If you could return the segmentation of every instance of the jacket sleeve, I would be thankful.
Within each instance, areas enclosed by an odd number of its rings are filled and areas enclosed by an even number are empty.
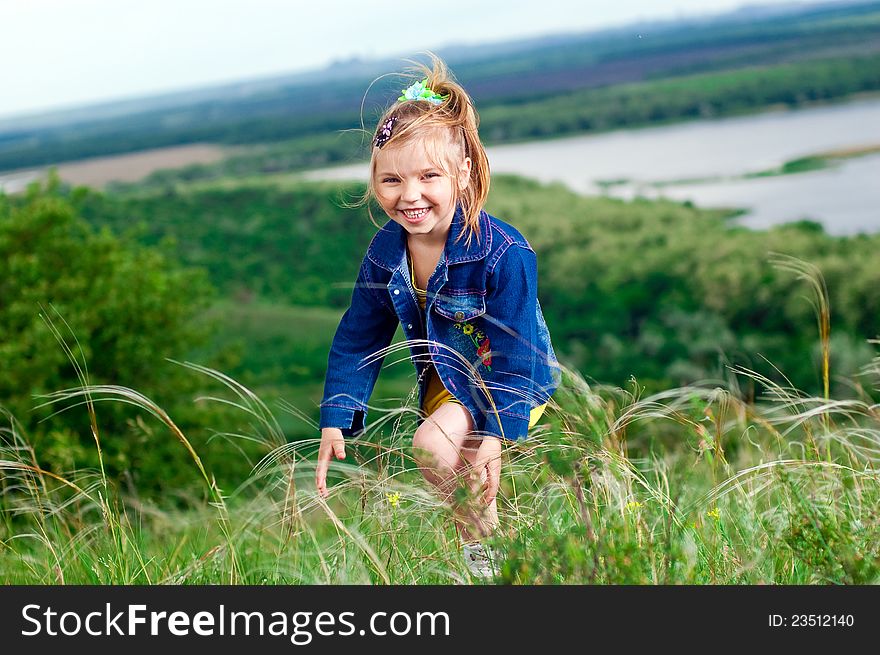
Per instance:
[[[340,428],[345,436],[351,436],[364,428],[368,401],[371,395],[385,356],[369,359],[371,355],[385,348],[390,344],[399,321],[393,310],[380,299],[380,288],[384,286],[371,280],[369,264],[366,257],[361,266],[352,295],[351,305],[344,314],[335,333],[330,350],[323,397],[320,407],[320,428],[333,427]]]
[[[493,274],[494,285],[488,285],[486,303],[486,320],[491,330],[491,353],[495,374],[487,384],[492,401],[486,409],[485,433],[512,440],[524,439],[527,435],[531,409],[546,401],[535,387],[535,370],[541,355],[537,346],[537,257],[531,249],[512,243],[501,256]]]

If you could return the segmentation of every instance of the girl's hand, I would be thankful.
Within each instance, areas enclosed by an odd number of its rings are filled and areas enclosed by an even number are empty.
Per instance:
[[[489,436],[484,436],[475,459],[475,472],[483,482],[482,490],[484,502],[488,505],[496,498],[500,483],[502,443],[500,438]]]
[[[326,476],[331,458],[334,454],[339,461],[345,458],[345,444],[343,435],[341,430],[337,428],[323,428],[321,434],[321,439],[316,470],[316,486],[319,493],[323,498],[327,498],[328,494],[326,486]]]

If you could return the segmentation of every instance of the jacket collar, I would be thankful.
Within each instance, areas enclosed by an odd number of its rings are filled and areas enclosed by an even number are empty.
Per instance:
[[[452,220],[444,251],[446,265],[475,261],[486,257],[491,247],[490,217],[485,211],[480,211],[479,230],[480,241],[472,237],[470,246],[466,246],[466,237],[456,240],[464,225],[463,210],[458,206]],[[406,247],[406,230],[395,221],[389,220],[374,237],[367,251],[368,258],[377,265],[389,271],[394,271],[404,262]]]

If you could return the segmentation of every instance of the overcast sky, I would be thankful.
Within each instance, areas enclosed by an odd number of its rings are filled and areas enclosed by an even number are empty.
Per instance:
[[[410,2],[403,0],[320,0],[308,2],[279,0],[0,0],[0,117],[270,75],[318,68],[336,59],[405,55],[454,43],[479,43],[568,31],[583,31],[648,19],[664,19],[715,13],[747,4],[782,4],[799,0],[569,0],[441,0]]]

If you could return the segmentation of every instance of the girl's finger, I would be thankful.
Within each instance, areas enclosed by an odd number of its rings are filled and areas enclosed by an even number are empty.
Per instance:
[[[345,459],[345,452],[344,441],[337,441],[333,443],[333,448],[335,455],[339,459]]]
[[[318,467],[316,471],[316,486],[319,493],[322,497],[326,498],[327,496],[326,480],[327,466],[322,462]]]
[[[484,499],[487,504],[489,504],[496,498],[500,482],[500,460],[494,461],[496,462],[490,461],[487,466],[486,490],[484,494]]]
[[[328,458],[322,456],[322,454],[319,454],[318,462],[316,467],[315,474],[316,486],[318,490],[326,492],[326,476],[328,468]]]

